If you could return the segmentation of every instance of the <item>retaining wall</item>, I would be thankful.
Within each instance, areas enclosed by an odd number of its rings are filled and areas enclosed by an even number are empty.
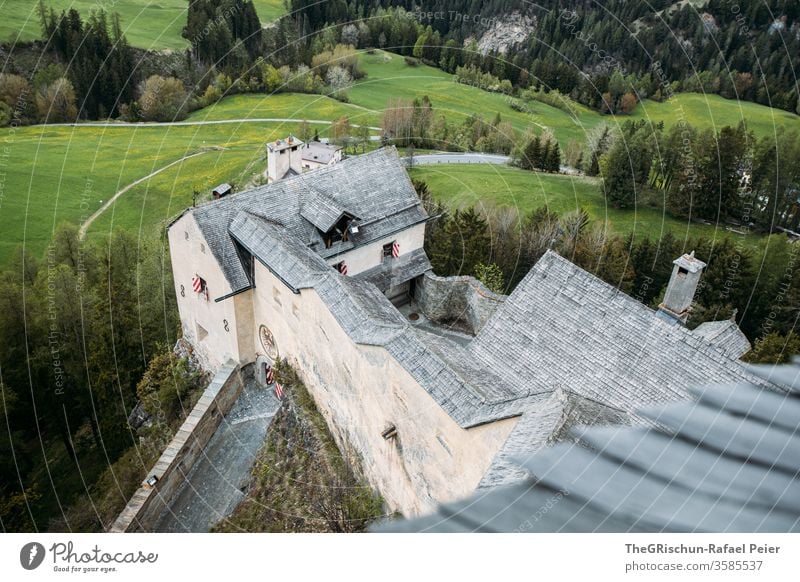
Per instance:
[[[222,421],[240,395],[243,385],[242,373],[235,362],[229,361],[220,368],[187,418],[152,469],[148,472],[147,477],[155,476],[159,479],[153,488],[144,481],[111,527],[110,532],[149,531],[154,527],[165,508],[183,483],[185,475],[189,472]]]

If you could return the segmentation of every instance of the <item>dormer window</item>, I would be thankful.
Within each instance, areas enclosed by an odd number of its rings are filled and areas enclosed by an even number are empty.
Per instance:
[[[330,231],[323,236],[326,248],[331,248],[334,243],[339,242],[347,242],[350,237],[350,224],[353,218],[347,214],[343,214]]]
[[[341,261],[341,262],[334,264],[333,267],[334,268],[341,274],[345,276],[347,275],[348,271],[348,269],[345,261]]]

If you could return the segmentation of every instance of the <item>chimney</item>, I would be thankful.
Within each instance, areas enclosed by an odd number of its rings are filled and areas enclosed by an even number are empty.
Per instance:
[[[706,264],[695,257],[694,250],[689,254],[685,254],[673,262],[674,268],[663,301],[659,306],[657,315],[670,323],[679,323],[684,326],[688,319],[696,290],[703,270]]]

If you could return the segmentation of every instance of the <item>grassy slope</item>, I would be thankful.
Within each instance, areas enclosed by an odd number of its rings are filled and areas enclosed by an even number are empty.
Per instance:
[[[474,205],[480,207],[504,206],[517,208],[522,216],[539,207],[546,207],[559,214],[580,208],[585,209],[593,220],[604,223],[610,230],[625,234],[633,232],[638,236],[647,236],[657,239],[669,231],[679,238],[698,236],[713,238],[733,235],[723,228],[687,222],[672,218],[653,208],[641,208],[635,211],[622,211],[607,206],[599,188],[597,180],[587,178],[535,173],[509,167],[477,165],[450,165],[418,166],[411,171],[413,178],[425,180],[436,198],[455,208],[462,208]],[[746,238],[746,245],[754,247],[758,245],[760,238],[752,236]]]
[[[411,99],[428,95],[437,113],[444,113],[449,121],[459,123],[470,115],[476,112],[491,120],[497,111],[520,132],[532,125],[540,128],[549,127],[554,131],[561,141],[565,143],[572,139],[578,139],[584,132],[583,126],[591,127],[599,122],[599,116],[584,108],[577,106],[580,116],[576,121],[566,112],[543,104],[535,103],[530,106],[535,111],[531,114],[514,111],[507,96],[488,92],[453,81],[453,76],[438,69],[422,65],[414,67],[406,65],[403,57],[377,50],[374,54],[363,54],[361,60],[362,66],[367,76],[359,81],[349,92],[350,101],[354,104],[377,111],[383,110],[390,99],[400,97]]]
[[[363,69],[369,74],[349,91],[351,103],[380,112],[392,97],[414,98],[429,95],[437,112],[443,112],[450,121],[459,122],[474,112],[480,113],[487,119],[492,119],[497,111],[518,130],[523,130],[532,125],[537,128],[551,128],[563,146],[573,139],[583,143],[586,132],[603,121],[623,123],[627,119],[649,118],[655,121],[663,120],[668,127],[682,119],[699,127],[718,127],[736,124],[743,119],[758,136],[773,134],[777,126],[793,126],[800,129],[800,116],[752,103],[727,100],[716,95],[677,94],[668,102],[660,103],[649,101],[640,104],[632,116],[608,117],[575,103],[570,103],[575,116],[557,108],[537,102],[527,103],[533,112],[528,114],[512,110],[507,97],[453,82],[454,77],[438,69],[422,65],[414,67],[407,65],[402,57],[376,50],[375,54],[363,54],[361,60]]]
[[[201,121],[211,119],[281,118],[331,120],[347,115],[352,124],[366,124],[372,126],[380,126],[380,113],[376,111],[369,111],[355,105],[342,103],[328,97],[317,95],[281,93],[273,95],[260,95],[248,94],[229,97],[204,109],[194,112],[188,119],[192,121]]]
[[[4,169],[3,197],[0,201],[0,263],[6,260],[15,246],[23,241],[35,254],[41,254],[50,238],[54,226],[62,222],[80,223],[95,211],[119,189],[169,163],[208,146],[225,147],[222,153],[209,153],[176,166],[129,191],[93,225],[89,232],[107,232],[112,223],[114,228],[151,229],[190,204],[193,187],[205,192],[218,181],[236,180],[248,164],[254,164],[253,170],[264,169],[263,144],[298,128],[293,124],[254,124],[242,125],[237,124],[165,128],[33,127],[20,129],[11,137]]]
[[[181,31],[186,21],[187,0],[162,0],[156,3],[149,0],[120,0],[116,2],[99,2],[95,0],[46,0],[46,5],[59,12],[72,7],[77,9],[83,18],[88,18],[90,11],[95,10],[102,6],[107,6],[107,12],[116,12],[120,14],[122,24],[126,37],[133,46],[154,50],[169,49],[183,49],[189,44],[181,37]],[[37,0],[0,0],[0,42],[28,41],[40,38],[40,27],[36,10]],[[285,12],[282,0],[255,0],[256,10],[262,22],[266,23],[271,22]]]
[[[358,478],[339,450],[322,415],[304,386],[293,372],[279,371],[280,381],[284,383],[285,391],[282,404],[270,426],[264,443],[256,458],[251,473],[252,479],[245,497],[233,513],[213,528],[215,532],[346,532],[363,531],[370,522],[382,516],[382,500],[363,479]]]
[[[709,127],[718,128],[735,125],[744,120],[749,128],[758,136],[766,136],[773,135],[778,127],[793,127],[800,130],[800,116],[778,109],[774,109],[750,102],[731,100],[715,95],[706,95],[694,93],[677,94],[671,101],[660,103],[647,100],[639,105],[631,117],[639,119],[644,118],[655,120],[663,120],[668,127],[683,121],[698,127]]]

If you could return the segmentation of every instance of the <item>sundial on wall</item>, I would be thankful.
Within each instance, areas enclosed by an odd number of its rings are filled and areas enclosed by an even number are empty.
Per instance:
[[[278,358],[278,350],[272,333],[265,325],[261,325],[259,329],[259,335],[261,344],[266,354],[270,359],[275,360]]]

